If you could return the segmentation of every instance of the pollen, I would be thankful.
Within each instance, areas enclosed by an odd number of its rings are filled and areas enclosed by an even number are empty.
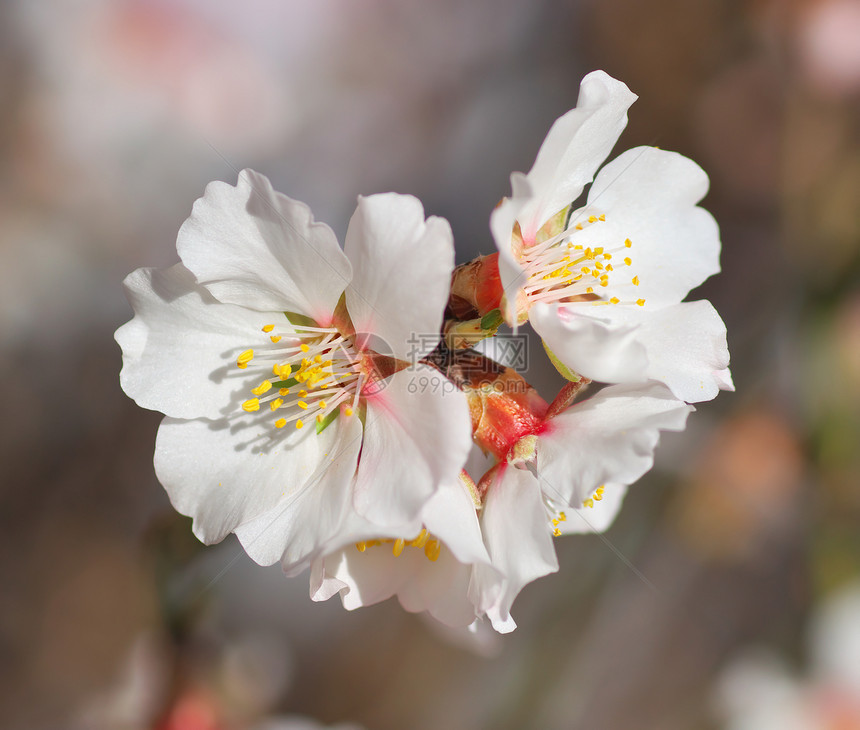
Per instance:
[[[627,248],[631,248],[632,246],[632,242],[628,237],[624,242],[624,246]]]
[[[626,265],[629,266],[632,264],[632,259],[629,257],[625,257],[623,260]]]
[[[426,556],[431,562],[435,562],[439,558],[441,550],[441,543],[437,540],[430,540],[425,544],[424,551]]]
[[[301,429],[303,426],[304,425],[301,419],[298,419],[296,422],[296,427],[297,429]]]
[[[301,409],[306,410],[308,409],[308,404],[304,401],[299,400],[297,404]]]
[[[613,297],[608,301],[612,304],[617,304],[621,301],[616,297]]]
[[[279,389],[279,395],[282,396],[288,395],[290,393],[290,389],[286,387]]]
[[[253,398],[245,401],[242,405],[243,410],[247,412],[253,412],[259,410],[260,404],[258,398]]]
[[[273,331],[274,327],[274,325],[272,324],[268,324],[262,327],[262,331],[265,333],[269,333]]]
[[[645,299],[643,298],[641,298],[637,300],[636,303],[638,306],[644,306],[645,304]]]
[[[237,361],[237,366],[244,369],[247,365],[254,357],[254,352],[252,348],[243,352],[238,356]]]
[[[318,403],[318,407],[322,410],[325,410],[327,406],[326,402],[324,400],[320,400]]]
[[[397,557],[401,555],[403,551],[405,544],[405,540],[401,538],[396,540],[395,540],[392,548],[392,552],[395,557]]]
[[[356,549],[360,552],[365,552],[367,548],[367,543],[363,541],[355,543],[355,545]]]
[[[599,221],[604,222],[605,222],[606,219],[605,214],[601,214],[598,218]]]
[[[303,352],[306,353],[308,352],[310,348],[307,344],[303,343],[304,344],[301,344],[299,349]]]
[[[632,280],[631,280],[633,284],[637,286],[640,284],[640,280],[638,276],[634,276]]]
[[[282,419],[278,419],[275,423],[276,428],[280,429],[285,427],[287,423],[286,419],[280,418]]]
[[[284,402],[282,398],[278,398],[270,403],[270,410],[273,412],[282,406]]]
[[[254,395],[258,396],[262,395],[272,388],[272,383],[268,380],[264,380],[255,388],[251,389],[251,391]]]
[[[282,338],[282,336],[278,335],[273,335],[269,337],[273,344],[274,343],[278,343]]]

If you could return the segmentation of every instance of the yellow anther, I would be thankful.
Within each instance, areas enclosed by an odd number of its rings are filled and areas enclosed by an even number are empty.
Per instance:
[[[636,301],[636,304],[640,306],[644,306],[645,304],[645,299],[641,299],[641,298]]]
[[[612,270],[613,272],[614,268],[612,264],[606,264],[606,270],[611,272]]]
[[[584,500],[583,505],[584,507],[593,508],[594,506],[594,502],[592,498],[587,498],[589,499]]]
[[[346,407],[344,411],[344,412],[346,416],[350,416],[353,415],[353,409],[350,407]]]
[[[589,259],[593,259],[594,257],[594,253],[590,247],[589,247],[584,250],[583,254]]]
[[[274,325],[272,324],[268,324],[262,327],[262,331],[265,333],[269,333],[273,331],[274,327]]]
[[[276,428],[280,429],[286,426],[287,422],[286,419],[280,418],[282,419],[278,419],[275,423]]]
[[[582,224],[578,223],[575,227],[576,230],[583,230],[583,228]]]
[[[289,395],[290,389],[285,387],[279,389],[279,395],[281,396]]]
[[[297,429],[301,429],[303,426],[304,425],[301,419],[300,419],[296,421],[296,427]]]
[[[632,246],[632,242],[628,237],[626,240],[625,238],[624,244],[626,248],[631,248]]]
[[[601,214],[598,218],[599,221],[605,222],[606,219],[605,214]]]
[[[297,404],[300,408],[304,410],[308,409],[308,404],[304,401],[299,400]]]
[[[597,221],[598,220],[596,216],[592,215],[588,217],[588,221],[589,223],[593,223]]]
[[[608,286],[609,282],[609,278],[608,276],[604,274],[604,275],[600,277],[600,285],[604,287]]]
[[[300,345],[300,349],[302,352],[307,353],[309,350],[310,349],[308,345],[303,343],[303,344]]]
[[[322,358],[321,354],[317,354],[314,358],[314,362],[316,363],[320,363],[322,362]]]
[[[579,250],[579,251],[583,250],[583,246],[582,244],[578,244],[574,246],[574,250]]]
[[[559,515],[559,519],[562,523],[563,522],[567,520],[565,512],[560,512]]]
[[[632,259],[629,257],[625,257],[624,259],[624,263],[628,266],[630,266],[632,263]]]
[[[308,395],[308,391],[303,389],[298,392],[299,397],[305,397]]]
[[[367,545],[366,542],[363,541],[355,543],[355,546],[358,551],[363,553],[367,549]]]
[[[586,289],[586,293],[591,294],[594,292],[593,287],[589,287]]]
[[[632,282],[633,284],[638,286],[640,283],[640,281],[638,276],[634,276],[632,280]]]
[[[553,536],[557,537],[562,535],[560,534],[562,534],[559,528],[557,527],[553,529]]]
[[[243,410],[247,412],[253,412],[259,410],[260,404],[258,398],[253,398],[245,401],[242,405]]]
[[[557,519],[553,519],[552,518],[551,523],[553,526],[553,527],[557,527],[559,523],[559,520]]]
[[[438,559],[441,551],[441,543],[437,540],[429,540],[426,544],[424,549],[426,557],[431,561],[434,562]]]
[[[271,382],[268,380],[263,380],[257,388],[250,389],[253,394],[258,396],[263,394],[270,390],[272,386]]]
[[[604,267],[602,262],[598,261],[594,265],[596,270],[603,270]]]
[[[595,255],[599,255],[603,254],[604,250],[604,248],[602,247],[597,247],[594,249],[594,253]]]
[[[270,335],[270,340],[274,343],[278,343],[282,338],[282,336],[278,335],[272,335],[271,337]]]
[[[246,369],[248,366],[248,364],[246,363],[237,363],[237,367],[240,369]]]
[[[325,401],[324,400],[320,400],[318,403],[319,408],[323,410],[327,408],[327,405]]]
[[[392,552],[395,557],[399,556],[403,551],[405,544],[405,540],[401,538],[394,541],[393,545]]]
[[[321,414],[317,414],[316,418],[316,422],[318,423],[322,423],[324,419],[324,418]]]
[[[284,403],[283,399],[279,398],[276,399],[270,403],[270,410],[274,412],[276,410]]]
[[[608,301],[612,304],[617,304],[621,301],[616,297],[613,297]]]
[[[250,349],[243,352],[238,356],[237,361],[237,366],[241,367],[249,362],[253,359],[254,353],[253,349]]]
[[[585,274],[589,274],[590,272],[590,268],[586,266],[582,266],[580,270]]]
[[[411,541],[410,545],[414,547],[423,548],[425,545],[429,537],[429,534],[425,527],[421,531],[415,539]]]
[[[605,260],[611,260],[612,258],[612,254],[608,253],[606,253],[602,255]]]
[[[594,501],[602,501],[603,497],[603,493],[598,490],[593,497]]]

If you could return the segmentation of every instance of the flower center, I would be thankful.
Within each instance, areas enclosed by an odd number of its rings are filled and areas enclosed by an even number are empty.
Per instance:
[[[441,543],[438,539],[432,538],[426,528],[422,528],[418,536],[412,540],[405,540],[401,538],[395,539],[388,538],[359,542],[354,545],[358,551],[364,553],[368,548],[391,543],[393,555],[397,557],[401,555],[405,547],[423,548],[425,556],[432,562],[438,560],[441,550]]]
[[[561,302],[590,301],[596,305],[616,304],[623,303],[644,306],[645,299],[623,302],[616,296],[607,297],[606,292],[612,279],[620,275],[622,271],[632,266],[632,260],[629,254],[633,243],[628,237],[613,247],[591,247],[573,242],[572,238],[576,233],[606,220],[605,214],[587,216],[586,222],[578,223],[541,243],[523,248],[520,254],[520,262],[528,278],[523,291],[530,305],[540,302]],[[630,279],[632,284],[639,286],[639,277],[635,275]]]
[[[265,347],[257,356],[252,348],[239,355],[236,362],[238,368],[247,369],[252,362],[267,374],[272,374],[250,390],[254,397],[242,402],[242,409],[248,413],[259,411],[264,404],[277,416],[274,425],[280,429],[293,422],[298,430],[304,426],[304,419],[315,418],[320,430],[342,411],[347,416],[352,415],[357,405],[362,388],[367,378],[360,350],[356,347],[353,336],[344,336],[334,327],[325,328],[295,325],[278,332],[274,324],[267,324],[262,329],[276,347]]]

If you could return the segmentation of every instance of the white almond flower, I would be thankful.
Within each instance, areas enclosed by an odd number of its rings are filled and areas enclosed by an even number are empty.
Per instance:
[[[418,522],[381,535],[379,529],[354,515],[350,521],[356,544],[314,561],[311,571],[311,598],[322,602],[339,593],[345,608],[349,610],[376,603],[396,595],[403,608],[414,613],[425,611],[435,619],[449,626],[463,628],[470,626],[480,615],[468,597],[474,564],[484,565],[484,570],[494,573],[483,541],[476,510],[476,496],[471,480],[458,480],[442,486],[427,503]]]
[[[353,508],[375,525],[400,525],[414,519],[439,487],[456,479],[470,448],[469,414],[463,396],[409,388],[411,380],[424,374],[424,365],[406,366],[434,347],[447,299],[454,256],[452,234],[444,218],[426,218],[418,199],[390,193],[360,198],[342,250],[329,226],[314,221],[307,206],[274,192],[267,178],[245,169],[235,186],[212,182],[179,232],[177,248],[182,263],[164,271],[139,269],[124,282],[136,316],[115,333],[123,352],[122,387],[139,405],[166,413],[156,439],[155,470],[177,510],[194,518],[193,531],[205,543],[215,543],[234,531],[251,557],[263,565],[282,560],[288,573],[301,569],[313,557],[343,544],[340,530]]]
[[[713,399],[720,388],[732,390],[725,326],[709,301],[682,303],[688,292],[719,271],[720,240],[717,224],[709,213],[696,205],[708,190],[708,178],[698,165],[681,155],[650,147],[631,148],[595,174],[627,124],[627,110],[636,98],[624,84],[597,70],[582,79],[577,107],[559,118],[550,130],[528,175],[512,173],[512,192],[491,215],[491,228],[499,253],[499,271],[504,291],[502,312],[511,326],[530,321],[562,374],[578,373],[596,381],[618,383],[657,380],[666,383],[677,397],[689,402]],[[573,211],[568,208],[592,181],[585,206]]]
[[[517,626],[509,613],[514,600],[524,585],[559,568],[552,537],[570,533],[601,532],[610,525],[620,507],[626,488],[651,468],[660,430],[682,430],[692,407],[678,400],[663,384],[651,383],[644,385],[613,385],[555,415],[541,420],[509,449],[506,457],[479,482],[479,490],[483,495],[481,527],[493,570],[475,565],[470,597],[480,613],[488,616],[497,632],[510,632]]]

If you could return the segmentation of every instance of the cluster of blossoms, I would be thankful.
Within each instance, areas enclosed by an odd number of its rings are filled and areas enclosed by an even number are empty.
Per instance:
[[[509,609],[523,585],[558,569],[553,537],[607,528],[619,508],[626,489],[651,467],[660,430],[682,430],[691,406],[731,387],[724,325],[708,302],[682,302],[688,291],[719,270],[719,231],[712,217],[696,205],[707,190],[707,177],[693,161],[655,148],[631,149],[596,173],[626,124],[627,109],[636,98],[625,85],[597,71],[583,79],[578,105],[554,123],[529,174],[512,175],[512,192],[490,216],[497,253],[455,268],[452,230],[443,218],[427,218],[418,199],[392,193],[360,197],[342,248],[329,227],[314,221],[308,207],[273,191],[267,179],[246,169],[235,186],[212,182],[177,235],[180,263],[165,271],[139,269],[125,280],[135,317],[115,334],[123,352],[122,387],[139,405],[165,413],[156,442],[155,470],[177,511],[192,517],[196,537],[213,544],[233,531],[251,558],[262,564],[281,563],[288,576],[310,567],[311,597],[322,601],[338,593],[348,609],[396,596],[408,611],[424,611],[451,626],[469,626],[486,617],[499,632],[515,628]],[[569,383],[548,403],[516,372],[470,349],[506,323],[515,329],[529,320],[555,366]],[[464,467],[475,445],[495,460],[487,474],[468,474]],[[606,385],[590,398],[579,399],[590,382]],[[572,208],[590,182],[586,204]],[[442,379],[447,387],[418,387]]]

